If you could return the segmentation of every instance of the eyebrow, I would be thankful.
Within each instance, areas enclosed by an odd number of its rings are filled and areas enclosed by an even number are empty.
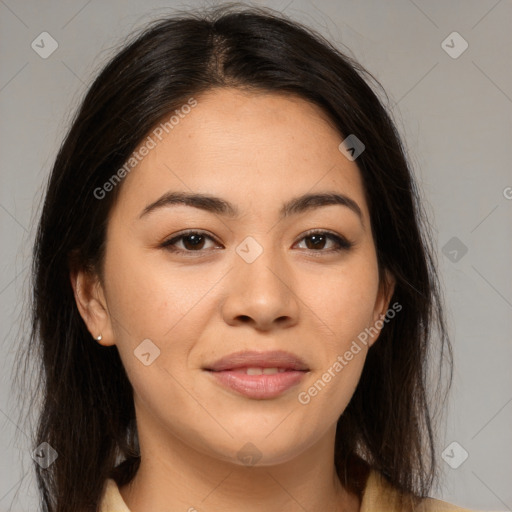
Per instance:
[[[140,218],[158,209],[175,205],[184,205],[196,208],[232,219],[238,219],[241,215],[240,210],[233,204],[219,197],[199,193],[177,192],[167,192],[158,199],[145,207],[138,218]],[[332,205],[341,205],[347,207],[356,214],[363,225],[363,215],[360,207],[354,200],[343,194],[326,192],[326,193],[305,194],[290,200],[283,205],[279,213],[279,218],[281,219],[306,212],[316,208]]]

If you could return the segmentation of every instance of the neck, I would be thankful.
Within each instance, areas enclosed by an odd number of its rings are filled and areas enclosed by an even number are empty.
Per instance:
[[[326,512],[359,512],[361,500],[342,486],[336,474],[333,457],[335,428],[334,426],[320,441],[296,457],[286,462],[269,466],[246,466],[212,457],[194,449],[174,437],[167,438],[165,443],[155,440],[160,439],[148,430],[139,428],[139,443],[141,451],[141,462],[137,473],[130,483],[120,488],[120,493],[131,512],[141,512],[145,510],[165,510],[169,512],[198,512],[202,510],[243,510],[247,512],[295,512],[307,510],[322,510]]]

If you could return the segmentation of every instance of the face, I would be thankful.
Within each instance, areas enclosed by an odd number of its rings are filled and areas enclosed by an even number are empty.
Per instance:
[[[338,148],[343,139],[319,108],[299,98],[268,93],[250,93],[220,88],[196,97],[197,103],[161,140],[153,135],[156,144],[124,179],[109,219],[103,280],[94,286],[87,275],[79,273],[75,292],[80,310],[93,336],[102,335],[102,345],[116,345],[133,389],[138,424],[154,434],[213,457],[242,464],[246,442],[253,444],[263,466],[288,461],[334,433],[337,420],[354,393],[369,348],[379,335],[361,336],[386,312],[391,292],[383,293],[362,179],[356,163],[347,159]],[[177,194],[202,195],[216,199],[175,202]]]

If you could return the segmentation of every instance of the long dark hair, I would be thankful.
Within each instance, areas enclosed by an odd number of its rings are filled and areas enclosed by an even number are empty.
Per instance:
[[[451,379],[452,352],[446,328],[431,231],[401,140],[389,113],[377,97],[378,82],[358,64],[317,33],[271,10],[230,4],[203,11],[182,13],[156,20],[124,44],[91,85],[58,152],[49,180],[34,246],[32,274],[31,333],[21,362],[26,375],[29,356],[35,358],[38,391],[30,395],[40,411],[33,439],[33,448],[46,441],[58,454],[57,460],[47,468],[34,464],[44,512],[97,511],[107,477],[113,477],[121,487],[135,476],[140,461],[132,389],[115,346],[105,347],[93,341],[78,311],[70,282],[70,269],[85,268],[101,273],[108,216],[122,183],[100,200],[94,193],[121,167],[154,126],[189,99],[218,86],[293,94],[321,106],[344,138],[354,133],[366,146],[356,162],[363,178],[381,276],[386,269],[397,279],[391,303],[398,302],[404,309],[383,327],[379,340],[369,351],[358,387],[338,422],[335,447],[335,465],[342,484],[360,494],[363,483],[356,461],[377,470],[403,495],[426,496],[436,479],[434,421],[437,414],[430,402],[429,368],[440,369],[447,354]],[[441,404],[446,396],[440,393],[441,371],[433,402]]]

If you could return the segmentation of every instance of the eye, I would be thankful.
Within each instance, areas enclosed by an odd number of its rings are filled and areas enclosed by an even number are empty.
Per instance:
[[[316,230],[310,231],[300,239],[300,242],[306,241],[306,249],[312,252],[323,253],[339,252],[344,250],[348,250],[354,246],[354,243],[349,241],[343,237],[327,231]],[[189,253],[200,253],[209,248],[205,246],[207,240],[215,242],[215,239],[206,233],[201,231],[188,231],[175,236],[161,244],[161,247],[174,252]],[[329,241],[334,244],[334,248],[326,249],[325,248]],[[178,247],[181,242],[182,246]]]
[[[214,241],[212,237],[201,231],[189,231],[180,234],[162,243],[160,246],[174,252],[199,252],[205,249],[205,241],[208,239]],[[178,242],[182,242],[182,248],[177,247]]]
[[[308,232],[301,240],[306,240],[306,249],[315,252],[319,252],[323,253],[328,252],[338,252],[344,250],[348,250],[353,247],[354,243],[349,241],[343,237],[327,231],[316,230]],[[334,248],[323,250],[329,240],[334,241]]]

